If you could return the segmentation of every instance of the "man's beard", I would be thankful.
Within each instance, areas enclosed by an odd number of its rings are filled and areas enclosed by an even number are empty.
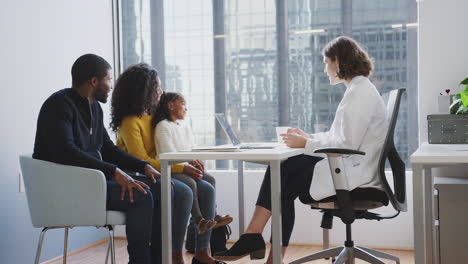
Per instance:
[[[108,91],[107,93],[101,85],[97,88],[95,95],[95,99],[100,102],[102,103],[106,103],[108,98]]]

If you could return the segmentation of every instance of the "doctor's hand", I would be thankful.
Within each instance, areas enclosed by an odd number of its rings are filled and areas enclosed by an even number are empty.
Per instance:
[[[294,133],[288,133],[279,135],[283,137],[283,140],[288,147],[293,148],[304,148],[306,144],[307,140],[307,139],[305,136]]]
[[[305,137],[307,138],[311,135],[309,135],[303,131],[299,128],[291,128],[289,129],[288,129],[287,133],[290,134],[297,134]]]

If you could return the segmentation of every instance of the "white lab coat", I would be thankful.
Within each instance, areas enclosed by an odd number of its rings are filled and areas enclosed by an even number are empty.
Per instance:
[[[378,162],[383,146],[387,130],[386,115],[386,107],[381,96],[374,86],[367,77],[362,76],[358,76],[353,78],[347,87],[342,99],[338,106],[332,126],[328,132],[313,134],[313,139],[308,139],[305,148],[305,155],[313,155],[315,149],[327,147],[340,148],[346,148],[360,150],[366,153],[366,155],[353,155],[344,159],[346,173],[350,190],[360,187],[371,187],[383,190],[382,186],[378,177]],[[315,200],[320,200],[336,194],[333,183],[329,166],[328,161],[325,159],[317,163],[314,170],[310,193]]]

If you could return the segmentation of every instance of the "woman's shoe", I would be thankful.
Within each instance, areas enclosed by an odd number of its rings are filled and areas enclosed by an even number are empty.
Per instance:
[[[230,224],[233,220],[233,216],[232,218],[229,214],[224,216],[217,215],[214,219],[216,221],[216,225],[212,228],[216,228]]]
[[[232,261],[237,260],[246,256],[249,255],[251,260],[258,259],[263,259],[265,256],[265,243],[261,234],[259,233],[250,233],[246,234],[243,234],[239,239],[229,250],[217,253],[214,257],[221,260]]]
[[[195,258],[195,257],[193,258],[192,259],[192,264],[207,264],[209,263],[202,262]],[[214,260],[216,264],[226,264],[225,262],[217,260]]]

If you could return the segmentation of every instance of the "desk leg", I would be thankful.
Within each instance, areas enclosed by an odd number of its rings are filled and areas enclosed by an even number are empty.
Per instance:
[[[414,233],[415,257],[415,264],[432,264],[432,197],[432,177],[430,169],[426,169],[421,165],[413,164],[413,193]]]
[[[433,222],[434,224],[433,215],[433,197],[434,199],[433,190],[432,168],[424,168],[423,173],[423,179],[422,177],[424,189],[423,191],[424,209],[423,218],[424,216],[424,248],[426,263],[439,264],[434,258],[433,241],[434,236],[433,235]]]
[[[245,224],[244,205],[245,205],[244,200],[244,163],[241,159],[238,162],[238,200],[239,228],[239,237],[245,230]]]
[[[273,260],[273,264],[282,264],[282,236],[281,213],[281,187],[280,189],[281,182],[280,173],[280,168],[281,160],[270,161],[271,181],[271,190],[272,212],[272,240]]]
[[[171,229],[172,231],[171,220],[172,216],[171,207],[171,169],[167,161],[161,161],[161,201],[162,215],[161,213],[162,221],[162,225],[161,229],[162,235],[162,263],[168,264],[172,264],[172,236]]]
[[[424,241],[424,220],[423,216],[424,212],[423,193],[423,167],[420,165],[413,164],[412,168],[413,172],[413,207],[414,221],[413,225],[414,233],[415,259],[415,264],[425,264]]]

